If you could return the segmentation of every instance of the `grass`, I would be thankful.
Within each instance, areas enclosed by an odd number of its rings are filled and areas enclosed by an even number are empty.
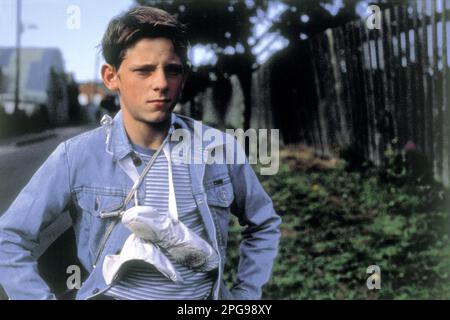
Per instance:
[[[336,159],[326,160],[317,157],[307,148],[283,149],[280,171],[276,176],[260,176],[262,184],[272,199],[276,210],[283,220],[281,228],[282,235],[278,256],[274,264],[272,278],[263,291],[263,298],[270,299],[450,299],[450,246],[448,234],[449,220],[449,191],[436,182],[410,175],[415,170],[400,170],[401,174],[390,174],[398,172],[398,161],[386,162],[390,166],[380,170],[367,165],[364,170],[349,170],[346,161]],[[235,270],[238,263],[238,247],[241,229],[236,219],[232,219],[230,231],[225,279],[230,287],[235,277]],[[368,290],[366,283],[368,277],[367,268],[372,265],[380,266],[381,273],[381,290]],[[407,163],[402,162],[403,166],[408,168]]]

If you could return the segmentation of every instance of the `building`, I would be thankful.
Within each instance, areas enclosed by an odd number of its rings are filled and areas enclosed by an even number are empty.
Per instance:
[[[22,48],[20,59],[20,98],[19,109],[24,111],[29,117],[35,113],[45,111],[48,115],[49,123],[55,125],[62,124],[68,121],[68,105],[67,82],[64,66],[63,58],[60,50],[56,48]],[[0,47],[0,103],[8,115],[14,113],[15,103],[14,104],[15,92],[16,62],[16,49],[12,48]]]

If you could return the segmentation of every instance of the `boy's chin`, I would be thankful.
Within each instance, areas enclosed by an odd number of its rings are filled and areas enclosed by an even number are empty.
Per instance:
[[[171,112],[167,111],[165,112],[159,112],[152,114],[147,117],[146,117],[145,121],[150,124],[155,124],[155,125],[164,123],[170,120],[171,114]]]

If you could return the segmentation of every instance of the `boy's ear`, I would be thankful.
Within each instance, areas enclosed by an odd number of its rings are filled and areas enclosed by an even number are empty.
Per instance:
[[[112,91],[117,91],[119,87],[118,84],[118,77],[116,69],[111,65],[109,64],[104,64],[101,69],[101,74],[103,82],[108,89]]]

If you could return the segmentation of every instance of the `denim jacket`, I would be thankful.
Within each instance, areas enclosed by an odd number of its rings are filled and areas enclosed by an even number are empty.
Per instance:
[[[77,294],[77,299],[90,299],[109,289],[103,278],[101,266],[106,255],[118,253],[131,232],[120,223],[114,224],[111,233],[105,237],[113,219],[100,219],[99,212],[120,207],[133,183],[119,162],[131,154],[133,150],[123,125],[122,113],[120,111],[109,126],[98,128],[70,139],[60,144],[33,176],[0,220],[0,282],[10,299],[55,299],[54,295],[38,272],[36,250],[42,230],[51,225],[64,211],[69,210],[75,232],[78,258],[89,274]],[[274,211],[272,201],[263,189],[250,165],[246,161],[241,164],[223,164],[191,163],[189,167],[193,195],[208,236],[207,240],[219,254],[220,261],[212,297],[216,299],[260,299],[262,287],[269,279],[278,248],[280,234],[279,227],[281,219]],[[228,227],[231,212],[237,216],[241,225],[245,226],[240,247],[240,257],[236,280],[230,291],[225,287],[223,281],[223,271],[225,263]],[[194,120],[173,114],[172,118],[174,127],[189,130],[194,138]],[[194,144],[191,140],[192,157],[206,154],[209,143]],[[144,189],[140,187],[136,196],[141,201],[145,198]],[[243,152],[234,139],[238,152]],[[203,130],[211,129],[202,125]]]

